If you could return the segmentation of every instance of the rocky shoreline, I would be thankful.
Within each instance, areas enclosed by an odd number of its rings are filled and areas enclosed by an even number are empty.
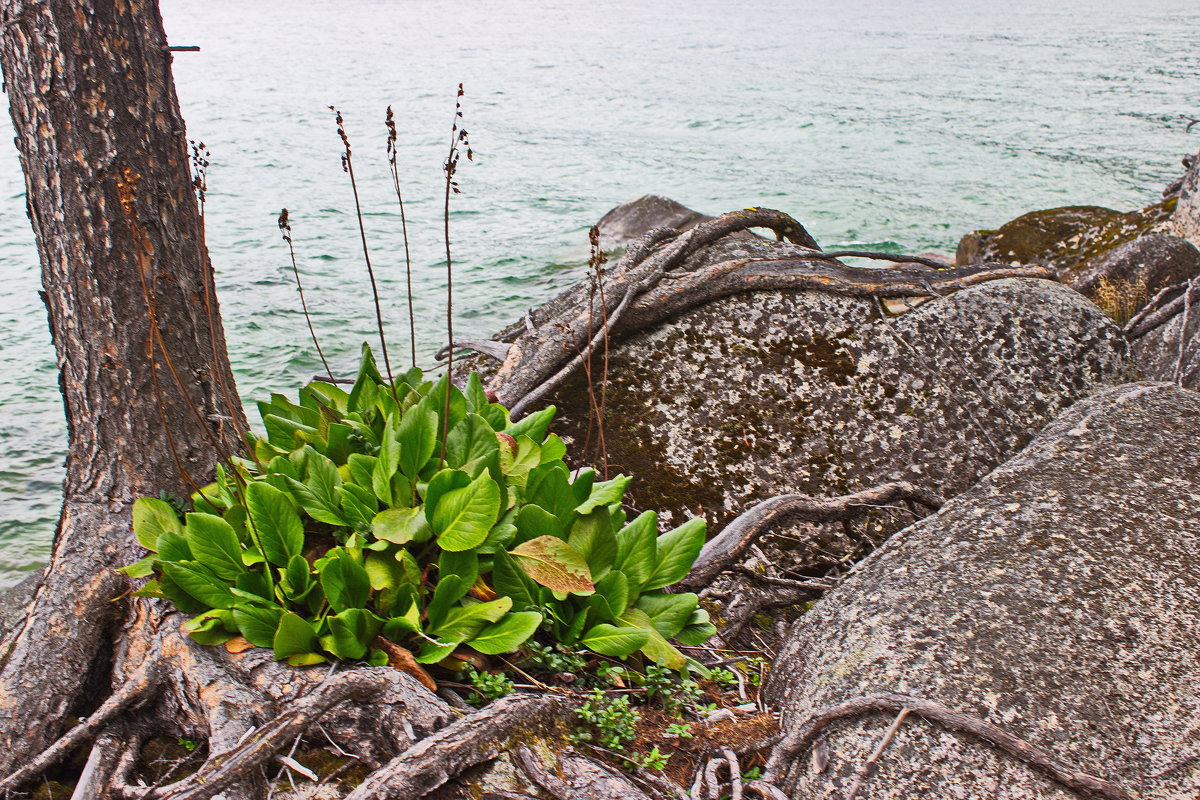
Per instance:
[[[558,405],[563,436],[611,472],[633,474],[632,505],[663,510],[664,523],[700,514],[717,533],[762,502],[785,495],[834,499],[884,486],[907,486],[947,501],[937,509],[909,500],[853,506],[836,514],[778,515],[762,524],[719,577],[696,584],[727,652],[760,652],[772,657],[764,707],[729,712],[723,731],[760,730],[769,709],[781,733],[738,751],[743,763],[767,766],[744,790],[765,798],[866,797],[1190,798],[1200,795],[1200,651],[1195,635],[1200,598],[1200,463],[1194,443],[1200,430],[1200,218],[1200,157],[1192,157],[1160,203],[1134,212],[1078,206],[1031,212],[999,228],[965,234],[952,266],[926,257],[879,271],[877,282],[818,249],[796,221],[761,209],[743,226],[650,195],[611,211],[599,224],[600,243],[629,249],[603,276],[610,287],[636,279],[619,308],[629,312],[603,349],[589,348],[591,366],[546,389],[537,402]],[[432,796],[594,797],[596,776],[559,743],[542,751],[557,776],[553,793],[522,778],[509,753]],[[586,282],[535,310],[470,358],[497,390],[536,344],[554,356],[555,319],[589,296]],[[9,591],[0,605],[0,639],[18,625],[37,577]],[[673,305],[673,297],[711,276],[743,282],[698,303]],[[613,797],[655,797],[611,774]],[[774,242],[749,232],[766,220],[789,242]],[[804,273],[793,287],[774,279],[787,271]],[[729,227],[697,245],[691,237]]]

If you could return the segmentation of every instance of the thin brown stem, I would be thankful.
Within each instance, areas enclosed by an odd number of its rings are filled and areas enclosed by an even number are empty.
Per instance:
[[[330,105],[330,110],[334,111],[338,132],[344,146],[342,160],[343,168],[350,178],[364,258],[371,286],[378,330],[388,383],[392,390],[394,397],[396,392],[386,341],[381,306],[377,284],[370,258],[359,194],[353,168],[352,151],[345,129],[343,117],[337,109]]]
[[[307,304],[296,260],[288,211],[285,207],[280,214],[278,224],[284,240],[288,246],[291,263],[304,315],[314,346],[327,374],[332,376],[333,372],[327,360],[319,343]]]
[[[389,132],[387,149],[390,168],[401,217],[406,269],[406,295],[409,313],[411,361],[413,367],[417,367],[414,300],[412,281],[411,256],[406,220],[406,213],[399,180],[397,158],[397,134],[392,107],[388,106],[385,122]]]

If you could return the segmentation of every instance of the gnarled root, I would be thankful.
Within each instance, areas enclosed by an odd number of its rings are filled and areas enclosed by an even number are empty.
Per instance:
[[[998,726],[973,715],[953,710],[931,700],[893,693],[880,693],[852,698],[844,702],[813,711],[774,748],[763,775],[763,782],[775,783],[796,763],[795,758],[815,741],[820,732],[837,720],[878,712],[901,713],[906,711],[949,730],[970,735],[983,740],[1068,788],[1109,800],[1133,800],[1132,795],[1111,782],[1088,774],[1004,730]]]
[[[709,584],[718,574],[738,561],[748,549],[781,518],[819,522],[846,520],[860,515],[874,506],[903,501],[914,501],[933,510],[940,508],[944,501],[939,497],[908,482],[892,482],[836,498],[821,499],[799,494],[783,495],[760,502],[728,524],[718,535],[705,544],[689,573],[678,585],[687,589],[699,589]]]
[[[725,296],[751,290],[808,289],[882,298],[931,297],[986,281],[1012,277],[1029,277],[1056,280],[1055,272],[1042,266],[1015,267],[995,264],[936,270],[937,263],[915,257],[854,251],[823,253],[799,223],[780,211],[749,209],[723,215],[680,234],[670,229],[654,229],[635,242],[604,277],[604,292],[597,303],[586,282],[576,285],[498,336],[496,342],[460,342],[501,361],[488,386],[502,402],[518,417],[560,385],[583,363],[585,354],[609,337],[646,329],[684,311]],[[680,268],[699,249],[731,233],[757,227],[767,227],[808,251],[780,259],[746,259],[727,261],[691,270]],[[900,261],[904,266],[882,269],[850,267],[837,260],[838,255]]]

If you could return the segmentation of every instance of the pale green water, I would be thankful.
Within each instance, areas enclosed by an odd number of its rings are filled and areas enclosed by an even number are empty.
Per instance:
[[[466,83],[465,114],[478,159],[462,167],[453,223],[458,270],[456,327],[462,335],[485,335],[580,276],[588,228],[607,208],[645,192],[662,193],[710,214],[754,204],[781,208],[797,216],[824,245],[862,243],[899,250],[952,249],[963,231],[998,224],[1030,209],[1077,203],[1130,208],[1152,202],[1200,137],[1185,133],[1179,115],[1200,116],[1200,10],[1194,3],[1014,2],[750,2],[736,6],[711,0],[587,4],[539,0],[450,3],[359,0],[339,4],[162,0],[171,41],[204,48],[177,56],[175,76],[190,135],[211,146],[209,232],[231,352],[244,398],[293,387],[316,370],[274,218],[288,205],[322,340],[338,366],[350,369],[359,341],[373,332],[373,317],[329,104],[339,104],[348,119],[396,351],[407,352],[400,228],[384,160],[383,109],[397,107],[419,289],[418,315],[423,358],[435,348],[441,329],[440,173],[457,81]],[[17,158],[11,148],[0,154],[0,367],[7,380],[0,412],[0,587],[46,559],[57,510],[64,430]]]

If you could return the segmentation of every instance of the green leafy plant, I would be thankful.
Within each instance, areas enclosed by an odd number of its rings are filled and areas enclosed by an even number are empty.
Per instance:
[[[502,698],[512,693],[514,689],[513,681],[505,674],[477,670],[473,667],[468,667],[467,674],[472,686],[478,693],[478,697],[484,701],[490,701]]]
[[[633,741],[636,736],[636,725],[640,718],[640,712],[632,707],[628,696],[613,697],[605,695],[601,689],[595,689],[589,697],[575,712],[585,724],[585,729],[572,735],[578,741],[593,741],[602,747],[620,752],[624,750],[626,744]]]
[[[193,510],[183,515],[163,499],[140,498],[132,509],[135,536],[151,555],[123,569],[130,577],[153,577],[138,595],[164,597],[192,616],[185,628],[198,643],[219,644],[239,635],[297,666],[334,658],[385,663],[386,656],[372,645],[378,635],[414,651],[419,663],[438,663],[465,646],[485,655],[511,652],[533,641],[624,659],[638,652],[662,669],[678,671],[690,663],[669,640],[698,645],[716,632],[694,594],[662,591],[686,575],[704,542],[704,520],[695,519],[660,535],[654,511],[628,521],[621,504],[629,477],[598,481],[592,469],[571,473],[564,462],[565,444],[547,431],[556,409],[550,407],[513,422],[503,406],[488,401],[478,376],[471,374],[463,392],[443,378],[432,384],[415,368],[390,383],[382,377],[367,345],[351,391],[318,380],[302,388],[295,404],[278,393],[259,405],[266,436],[248,435],[249,454],[218,467],[216,481],[191,497]]]
[[[691,725],[687,723],[673,723],[667,725],[663,732],[667,735],[683,739],[690,739],[694,738]]]
[[[651,750],[636,760],[636,764],[642,768],[657,771],[662,771],[666,766],[670,758],[670,756],[661,752],[656,744]]]

